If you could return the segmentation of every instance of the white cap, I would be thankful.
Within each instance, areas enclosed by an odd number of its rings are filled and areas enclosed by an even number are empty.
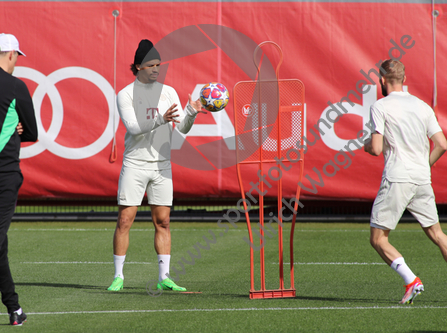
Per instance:
[[[25,56],[25,55],[19,48],[19,43],[17,39],[14,35],[2,33],[0,35],[0,50],[1,52],[6,51],[16,51],[21,55]]]

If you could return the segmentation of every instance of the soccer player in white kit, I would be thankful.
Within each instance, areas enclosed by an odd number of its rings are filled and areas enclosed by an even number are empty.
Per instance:
[[[364,145],[364,150],[374,156],[378,156],[383,152],[385,163],[380,188],[373,205],[370,223],[370,243],[386,263],[404,279],[406,289],[405,294],[400,303],[413,303],[414,298],[422,292],[424,288],[420,278],[415,275],[407,265],[402,255],[389,243],[388,238],[390,231],[395,229],[405,209],[409,210],[418,221],[429,238],[439,247],[444,258],[447,262],[447,237],[440,227],[434,194],[431,184],[431,175],[430,168],[444,153],[447,149],[446,139],[436,119],[433,109],[423,101],[403,90],[403,83],[406,79],[404,65],[399,61],[391,59],[384,61],[381,65],[380,82],[384,98],[377,101],[371,106],[371,120],[373,127],[372,135],[369,141]],[[434,144],[434,149],[430,152],[429,137]]]
[[[187,291],[169,278],[169,274],[171,243],[171,236],[169,227],[170,217],[170,208],[173,198],[173,189],[170,157],[173,122],[179,131],[185,134],[190,130],[198,113],[201,109],[200,100],[192,101],[189,94],[189,102],[184,115],[178,95],[174,89],[157,81],[161,59],[158,52],[149,40],[143,40],[139,43],[131,69],[136,76],[136,80],[118,93],[117,98],[118,109],[121,119],[127,130],[125,137],[125,148],[118,188],[118,218],[113,240],[115,275],[113,282],[107,290],[116,291],[123,289],[123,267],[129,243],[129,232],[135,218],[138,209],[146,191],[155,229],[154,246],[158,257],[159,275],[157,289],[181,291]]]

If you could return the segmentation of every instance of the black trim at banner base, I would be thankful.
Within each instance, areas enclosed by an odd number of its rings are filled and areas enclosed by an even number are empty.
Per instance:
[[[70,200],[42,199],[38,200],[19,200],[13,221],[116,221],[118,211],[115,200],[82,199]],[[297,221],[301,223],[310,222],[352,222],[365,223],[369,222],[372,202],[368,201],[313,200],[302,200],[303,207],[298,209]],[[216,222],[220,220],[226,222],[224,216],[229,210],[233,210],[232,217],[236,216],[234,212],[237,202],[236,198],[226,199],[216,199],[205,198],[201,199],[175,199],[171,211],[171,222]],[[139,208],[136,221],[151,221],[150,207],[146,203]],[[276,200],[266,199],[264,206],[264,217],[268,217],[270,212],[276,215],[277,209]],[[438,209],[440,222],[447,222],[447,204],[439,204]],[[259,206],[253,206],[249,213],[251,222],[259,222]],[[402,217],[401,222],[417,222],[407,210]],[[291,213],[290,209],[284,209],[285,224]],[[245,214],[241,212],[239,222],[246,222]]]

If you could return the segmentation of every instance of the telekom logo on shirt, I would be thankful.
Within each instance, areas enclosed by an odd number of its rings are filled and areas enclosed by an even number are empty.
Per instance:
[[[146,112],[147,119],[155,119],[155,116],[159,113],[159,109],[157,108],[148,108],[147,107]]]

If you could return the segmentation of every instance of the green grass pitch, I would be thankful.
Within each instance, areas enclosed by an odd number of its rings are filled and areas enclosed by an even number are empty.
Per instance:
[[[20,328],[21,332],[231,332],[446,332],[447,288],[447,267],[437,247],[430,242],[417,224],[400,224],[390,237],[391,242],[401,251],[410,267],[423,281],[426,290],[410,305],[398,305],[404,293],[403,282],[397,274],[384,264],[369,244],[369,224],[317,224],[297,223],[294,241],[296,298],[282,299],[250,300],[249,246],[243,239],[248,235],[245,223],[239,223],[222,234],[216,223],[172,223],[172,246],[171,275],[178,278],[178,284],[197,294],[182,294],[166,291],[156,298],[146,292],[146,284],[159,276],[153,244],[153,228],[151,223],[135,222],[130,235],[130,245],[124,269],[125,279],[124,290],[117,292],[105,291],[113,280],[112,243],[114,223],[103,222],[43,223],[25,223],[13,222],[9,232],[9,253],[10,263],[22,307],[28,315],[28,321]],[[278,289],[278,272],[277,235],[266,239],[266,270],[267,288]],[[4,306],[0,316],[0,332],[10,330]],[[207,245],[202,236],[213,241],[209,229],[216,235],[215,242]],[[255,277],[259,288],[259,264],[256,263]],[[288,236],[290,225],[285,225],[284,237]],[[198,241],[203,247],[197,255]],[[286,263],[285,276],[290,271]],[[183,259],[184,269],[178,262]]]

